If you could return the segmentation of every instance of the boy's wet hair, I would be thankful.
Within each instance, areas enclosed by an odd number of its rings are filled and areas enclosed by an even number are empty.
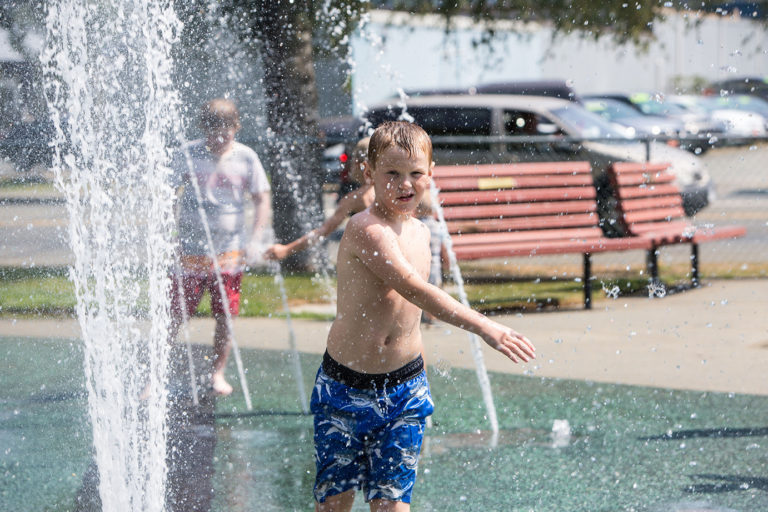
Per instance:
[[[427,157],[429,162],[432,163],[432,145],[431,140],[423,128],[413,123],[402,121],[391,121],[383,124],[376,128],[371,137],[368,149],[368,159],[369,165],[375,167],[379,155],[386,149],[393,147],[398,147],[405,150],[411,157],[421,150]]]
[[[241,126],[239,119],[239,113],[237,108],[233,101],[223,98],[216,98],[205,103],[202,108],[200,114],[200,125],[203,130],[213,129],[225,127],[231,127],[239,130]]]

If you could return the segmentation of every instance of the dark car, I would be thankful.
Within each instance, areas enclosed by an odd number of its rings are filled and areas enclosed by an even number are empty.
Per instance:
[[[719,95],[722,91],[728,94],[746,94],[760,97],[768,101],[768,77],[744,77],[717,81],[712,83],[709,88],[713,94]]]
[[[486,83],[466,87],[405,90],[407,97],[417,97],[434,95],[479,94],[494,94],[521,95],[553,97],[579,102],[580,99],[575,90],[564,80],[551,80],[529,80]]]
[[[14,163],[18,171],[27,172],[37,165],[50,166],[52,162],[53,151],[51,146],[54,136],[54,129],[53,124],[49,119],[26,122],[15,122],[0,140],[0,157],[6,158]]]
[[[529,80],[527,81],[516,81],[500,82],[481,84],[474,87],[474,92],[478,94],[497,94],[520,95],[554,97],[581,103],[581,100],[574,89],[565,80]]]
[[[606,120],[572,101],[550,97],[492,94],[427,96],[410,99],[406,110],[401,105],[385,103],[370,106],[365,118],[373,127],[385,121],[401,119],[413,120],[424,128],[433,138],[433,159],[438,165],[573,160],[590,161],[598,193],[598,205],[606,234],[613,236],[618,233],[617,214],[606,178],[606,169],[611,163],[624,161],[635,162],[665,162],[670,164],[670,170],[682,192],[685,210],[690,216],[705,207],[709,201],[714,188],[704,162],[690,153],[668,145],[652,141],[647,145],[618,131]],[[498,140],[502,137],[518,138],[520,140]]]

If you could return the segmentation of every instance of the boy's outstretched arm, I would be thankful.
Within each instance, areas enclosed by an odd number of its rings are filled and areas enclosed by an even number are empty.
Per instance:
[[[401,250],[396,237],[390,230],[379,224],[366,224],[354,218],[347,228],[347,236],[354,253],[375,275],[409,301],[443,321],[477,334],[488,344],[515,362],[527,362],[535,357],[535,348],[528,338],[514,330],[496,322],[465,306],[441,289],[425,281],[405,257]]]
[[[339,202],[332,216],[327,219],[322,225],[314,229],[297,239],[287,244],[273,244],[265,253],[265,258],[269,260],[280,260],[304,250],[320,241],[331,233],[352,213],[365,208],[364,204],[359,193],[355,190],[345,195]]]

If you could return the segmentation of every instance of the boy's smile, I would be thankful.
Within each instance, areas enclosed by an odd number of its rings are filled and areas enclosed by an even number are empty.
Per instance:
[[[407,216],[413,213],[426,190],[429,186],[432,173],[432,163],[423,151],[418,151],[411,155],[401,147],[393,146],[383,150],[376,160],[375,166],[368,166],[365,177],[373,182],[376,197],[374,207],[379,214],[385,217],[396,217]]]

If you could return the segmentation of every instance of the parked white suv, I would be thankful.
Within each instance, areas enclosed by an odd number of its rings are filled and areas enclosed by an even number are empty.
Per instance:
[[[573,102],[556,98],[515,95],[478,94],[474,95],[434,95],[408,99],[406,108],[394,103],[372,105],[364,115],[372,127],[388,120],[404,119],[413,121],[422,126],[434,139],[434,159],[437,164],[455,164],[579,160],[589,161],[592,167],[604,231],[609,235],[620,235],[610,186],[605,172],[610,163],[622,161],[650,162],[668,162],[683,196],[685,210],[690,216],[708,204],[713,192],[710,176],[702,161],[688,152],[662,143],[652,142],[647,146],[644,142],[628,138],[605,120]],[[528,136],[533,138],[527,141],[498,140],[498,136]],[[478,137],[474,140],[440,141],[444,136]],[[481,137],[497,137],[496,141]]]

